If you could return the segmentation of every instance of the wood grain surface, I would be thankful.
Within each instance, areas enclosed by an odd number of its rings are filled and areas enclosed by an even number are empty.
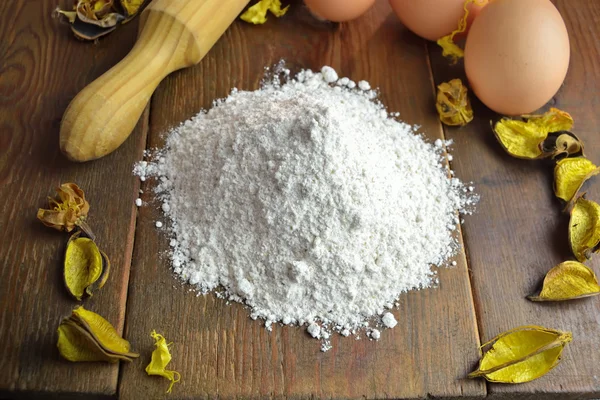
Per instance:
[[[252,321],[243,307],[217,299],[213,295],[199,296],[173,280],[165,255],[169,241],[154,228],[154,221],[161,218],[155,203],[140,210],[127,311],[126,332],[135,348],[151,348],[150,330],[156,329],[174,342],[172,368],[182,373],[182,381],[173,390],[172,398],[255,398],[276,397],[305,398],[311,397],[340,398],[419,398],[429,396],[453,396],[478,397],[486,394],[482,382],[463,379],[478,358],[478,339],[473,306],[464,256],[458,257],[459,266],[440,272],[441,288],[411,293],[401,297],[400,307],[395,313],[400,323],[395,329],[383,332],[379,342],[334,336],[333,349],[325,353],[319,351],[320,343],[308,336],[304,329],[276,326],[269,334],[262,321]],[[199,66],[171,75],[159,88],[152,100],[149,147],[160,146],[166,130],[211,105],[213,99],[226,96],[231,88],[256,89],[265,68],[284,58],[294,70],[304,66],[317,69],[326,64],[355,80],[365,78],[381,89],[383,102],[392,110],[399,110],[408,122],[423,124],[423,130],[432,141],[441,136],[441,129],[433,114],[433,90],[424,42],[404,32],[386,2],[378,2],[376,7],[358,21],[342,25],[316,22],[299,3],[282,19],[270,18],[267,24],[257,27],[237,21]],[[149,354],[143,354],[138,361],[124,367],[119,389],[122,400],[142,397],[159,398],[168,386],[163,379],[148,379],[143,370]]]
[[[567,259],[574,259],[568,245],[568,214],[562,213],[562,203],[552,194],[553,162],[520,160],[508,156],[497,142],[490,128],[490,122],[500,118],[471,96],[474,101],[475,120],[461,129],[451,128],[445,129],[446,136],[455,141],[452,167],[462,179],[472,180],[481,198],[477,214],[466,219],[463,231],[472,276],[480,333],[484,342],[502,332],[521,325],[534,324],[573,332],[573,342],[564,350],[562,363],[545,377],[522,385],[489,385],[489,397],[494,398],[511,398],[528,395],[543,399],[600,398],[600,352],[595,349],[600,341],[600,297],[560,303],[532,303],[524,297],[539,290],[545,273],[555,265]],[[567,0],[556,0],[556,4],[566,23],[571,41],[571,61],[565,84],[549,104],[572,114],[575,121],[574,132],[584,141],[586,157],[600,164],[600,137],[597,132],[600,122],[598,94],[600,90],[600,3],[596,1],[579,1],[576,8]],[[436,46],[430,45],[434,78],[437,83],[464,76],[462,64],[450,67]],[[600,187],[597,179],[586,185],[589,198],[600,202]],[[599,275],[600,263],[597,257],[587,263]]]
[[[171,74],[159,87],[135,132],[115,154],[87,164],[70,163],[58,152],[60,116],[76,93],[122,58],[135,42],[137,20],[93,44],[73,40],[68,27],[51,16],[56,4],[50,0],[15,0],[0,2],[0,360],[0,398],[87,398],[166,399],[167,380],[144,374],[154,344],[149,334],[153,328],[173,342],[171,367],[183,375],[168,398],[426,398],[575,399],[600,398],[600,298],[592,298],[561,304],[529,303],[524,297],[538,290],[544,275],[555,264],[571,257],[567,243],[568,219],[552,192],[552,163],[515,160],[504,153],[490,132],[489,121],[498,118],[473,97],[476,119],[461,129],[440,127],[434,107],[434,84],[464,75],[461,64],[450,67],[437,48],[406,31],[383,0],[357,21],[341,24],[317,22],[297,0],[283,19],[270,18],[264,26],[252,26],[237,20],[198,66]],[[482,198],[477,214],[465,218],[462,232],[467,254],[458,255],[456,268],[440,270],[440,287],[403,295],[395,313],[400,325],[384,332],[378,342],[333,336],[331,351],[321,354],[318,341],[310,338],[303,329],[276,326],[269,333],[260,321],[251,321],[245,308],[218,299],[213,295],[199,296],[172,276],[167,256],[168,240],[153,225],[162,216],[151,195],[152,181],[144,182],[142,199],[149,204],[136,211],[133,201],[138,195],[139,185],[131,174],[132,163],[141,159],[143,148],[161,146],[166,131],[227,94],[231,88],[256,89],[266,67],[284,58],[293,71],[330,65],[355,80],[365,79],[381,89],[381,100],[410,124],[420,124],[427,138],[454,138],[452,167],[461,179],[473,182]],[[114,266],[107,285],[84,305],[108,318],[142,355],[130,365],[72,364],[58,358],[56,327],[77,303],[66,295],[61,276],[62,254],[68,235],[43,227],[34,216],[61,182],[74,181],[84,188],[91,204],[90,221],[100,245],[109,255]],[[571,36],[572,58],[566,83],[550,104],[570,112],[576,120],[575,131],[585,142],[587,157],[600,164],[599,110],[600,69],[600,2],[556,0]],[[496,385],[463,378],[477,363],[479,342],[523,323],[573,331],[574,340],[565,350],[562,364],[542,379],[523,385]],[[600,200],[597,177],[588,187],[588,198]],[[587,263],[600,274],[600,261]]]
[[[68,235],[43,226],[36,218],[37,207],[47,207],[47,196],[54,196],[56,187],[63,182],[77,182],[85,191],[91,205],[89,222],[96,234],[99,246],[109,255],[112,262],[111,275],[105,288],[85,303],[86,307],[103,315],[121,331],[124,323],[126,295],[133,241],[135,214],[132,198],[139,185],[131,175],[131,161],[140,157],[145,145],[145,124],[139,127],[133,136],[118,153],[94,163],[80,164],[69,162],[61,155],[58,145],[58,129],[61,117],[70,99],[87,84],[125,55],[134,42],[136,27],[134,22],[97,44],[81,43],[72,37],[69,27],[53,17],[56,2],[15,0],[0,4],[0,224],[0,392],[11,391],[13,396],[32,397],[30,392],[61,393],[85,393],[85,397],[93,395],[115,395],[117,386],[118,365],[90,364],[77,365],[60,359],[56,346],[58,323],[79,303],[69,297],[62,281],[61,262]]]

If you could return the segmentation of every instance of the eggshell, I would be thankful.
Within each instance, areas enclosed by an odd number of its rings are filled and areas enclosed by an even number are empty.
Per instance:
[[[435,41],[444,36],[448,35],[458,27],[458,23],[464,14],[464,0],[390,0],[390,5],[404,26],[419,36],[429,40]],[[474,3],[471,3],[468,7],[470,13],[468,19],[468,25],[472,22],[482,9],[488,2],[488,0],[478,0]]]
[[[319,18],[336,22],[343,22],[355,19],[363,14],[374,4],[375,0],[304,0],[305,4],[314,15]]]
[[[549,0],[495,0],[485,7],[474,22],[466,41],[464,60],[466,74],[472,89],[476,96],[491,109],[501,114],[510,115],[519,115],[533,112],[541,107],[554,96],[564,81],[568,68],[570,56],[569,38],[565,24],[559,12]]]

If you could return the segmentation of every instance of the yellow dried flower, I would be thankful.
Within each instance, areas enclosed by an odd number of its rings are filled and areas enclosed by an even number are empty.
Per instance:
[[[90,297],[92,294],[92,290],[100,288],[104,285],[108,277],[110,269],[110,263],[105,253],[101,252],[93,240],[84,237],[80,237],[78,232],[69,239],[65,253],[63,275],[65,284],[70,294],[79,301],[86,292]]]
[[[289,5],[282,9],[280,0],[259,0],[259,2],[247,9],[240,17],[243,20],[249,23],[256,24],[264,24],[268,18],[266,16],[268,11],[277,17],[281,17],[286,13],[289,8]]]
[[[480,361],[479,368],[467,376],[471,378],[482,377],[491,382],[510,383],[524,383],[541,377],[558,365],[560,361],[562,352],[566,344],[572,341],[572,334],[539,326],[523,326],[503,333],[481,346],[485,351]]]
[[[120,3],[129,18],[130,18],[136,15],[139,11],[146,0],[120,0]]]
[[[464,14],[458,22],[458,26],[456,30],[445,36],[437,40],[437,44],[443,49],[442,55],[451,59],[453,64],[457,63],[459,59],[464,57],[464,51],[458,46],[454,42],[454,37],[460,33],[464,33],[467,27],[467,20],[469,15],[468,4],[477,2],[475,0],[465,0],[463,7],[464,11]]]
[[[507,152],[514,157],[528,159],[535,159],[554,156],[567,152],[575,151],[573,145],[569,141],[567,150],[561,148],[566,144],[566,139],[561,135],[549,137],[550,132],[566,131],[572,128],[573,124],[573,118],[567,113],[552,107],[550,110],[542,115],[525,115],[521,117],[526,120],[517,119],[503,118],[497,122],[493,129],[498,140]],[[574,135],[560,132],[570,137],[577,139]],[[582,145],[577,148],[582,151]],[[557,137],[561,137],[560,142]]]
[[[58,199],[48,198],[50,209],[39,209],[37,213],[37,218],[45,225],[61,231],[71,232],[76,226],[80,226],[88,235],[93,238],[91,231],[85,222],[89,209],[89,203],[86,201],[84,193],[75,183],[64,183],[57,189]]]
[[[579,191],[583,184],[591,177],[600,173],[600,168],[584,157],[575,157],[573,158],[565,158],[558,161],[555,167],[554,172],[555,179],[554,184],[555,195],[560,198],[569,203],[576,198]]]
[[[114,363],[120,360],[129,361],[139,356],[139,354],[130,352],[130,343],[122,338],[111,324],[101,316],[82,307],[78,307],[73,311],[71,316],[62,321],[58,329],[58,341],[57,346],[62,357],[72,362],[95,361],[101,361]]]
[[[467,89],[460,79],[454,79],[450,81],[442,83],[438,87],[436,107],[441,121],[445,124],[451,126],[463,126],[470,122],[473,118],[473,111],[467,93]]]
[[[592,252],[597,252],[600,248],[600,205],[593,201],[581,197],[577,199],[571,212],[569,227],[569,240],[573,253],[578,261],[582,262],[591,257]]]
[[[65,10],[58,8],[57,12],[65,16],[71,25],[71,29],[77,38],[85,40],[94,40],[111,32],[116,29],[118,25],[128,22],[138,14],[142,6],[149,0],[77,0],[71,10]]]
[[[547,274],[544,280],[543,287],[539,295],[535,296],[529,296],[528,299],[532,301],[561,301],[593,296],[600,294],[600,287],[596,276],[592,270],[583,264],[576,261],[566,261],[552,268]]]
[[[180,374],[175,371],[166,370],[166,367],[171,360],[171,355],[168,347],[173,343],[167,343],[165,338],[154,330],[150,333],[155,342],[155,349],[152,354],[151,361],[146,368],[147,375],[154,375],[161,376],[171,381],[167,393],[170,393],[174,384],[180,381]]]
[[[121,337],[116,330],[108,321],[98,314],[88,310],[81,306],[74,309],[72,313],[71,320],[75,322],[87,331],[101,347],[105,351],[113,354],[126,356],[132,358],[138,357],[138,354],[130,352],[130,343]]]

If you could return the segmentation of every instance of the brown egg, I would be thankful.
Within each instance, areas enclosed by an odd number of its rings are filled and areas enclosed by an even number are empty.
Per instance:
[[[416,34],[426,39],[434,41],[449,34],[458,27],[458,23],[464,14],[464,0],[390,0],[390,4],[403,25]],[[488,0],[478,0],[474,3],[471,3],[468,7],[470,12],[468,20],[469,25],[488,2]]]
[[[336,22],[343,22],[355,19],[363,14],[374,4],[375,0],[304,0],[305,4],[314,15],[319,18]]]
[[[473,24],[466,41],[464,59],[466,74],[475,95],[492,110],[504,115],[519,115],[533,112],[549,101],[557,92],[564,80],[567,72],[570,56],[569,37],[563,20],[559,12],[549,0],[495,0],[484,8]]]

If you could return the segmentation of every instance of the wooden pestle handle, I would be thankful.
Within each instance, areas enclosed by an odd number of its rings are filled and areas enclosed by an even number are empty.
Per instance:
[[[128,55],[116,65],[86,87],[71,101],[62,119],[60,130],[60,148],[69,159],[82,162],[103,157],[118,148],[132,132],[154,91],[163,78],[172,72],[198,63],[224,32],[250,0],[154,0],[141,15],[141,32],[135,45]]]

